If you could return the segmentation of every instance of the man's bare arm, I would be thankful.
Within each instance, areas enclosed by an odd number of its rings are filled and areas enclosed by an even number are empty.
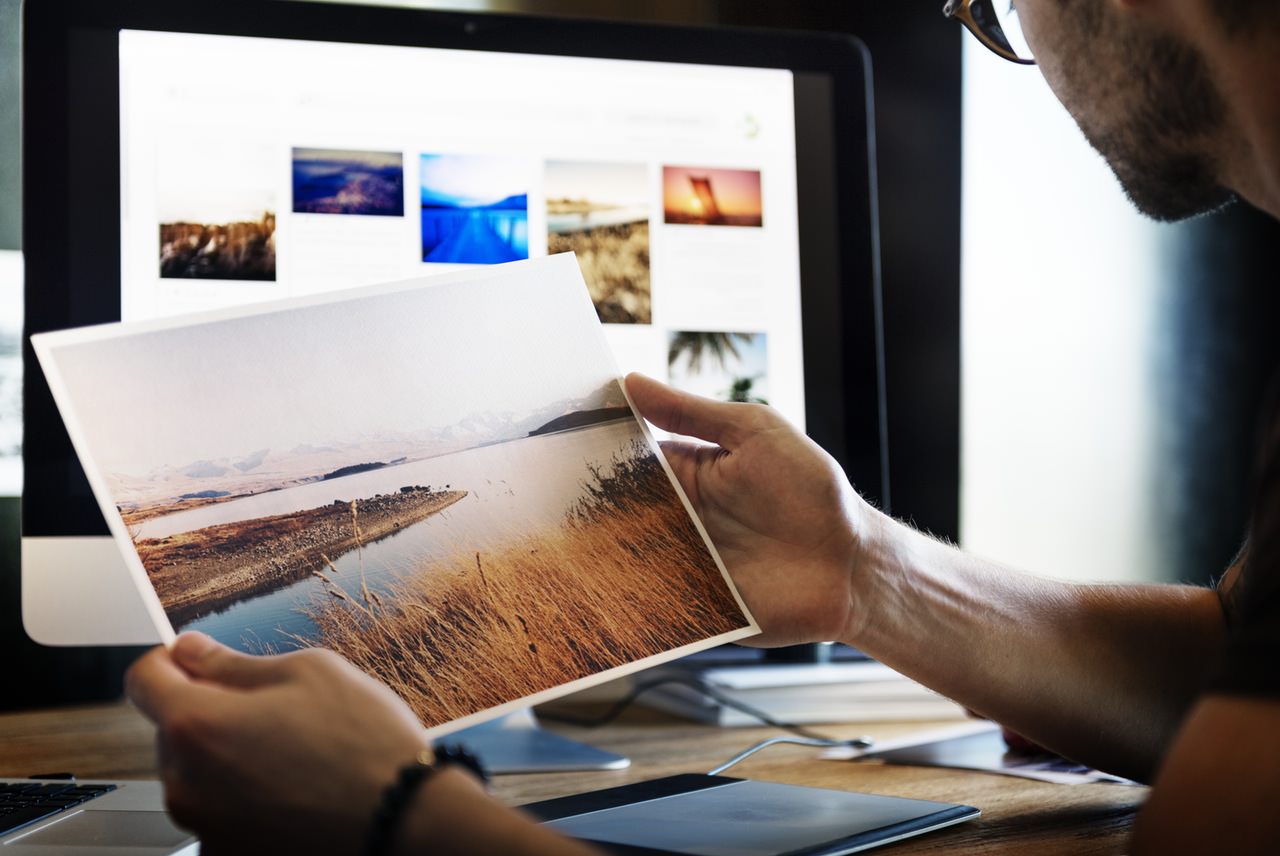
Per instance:
[[[881,516],[855,575],[855,593],[862,619],[850,642],[904,673],[1042,744],[1078,761],[1139,780],[1149,781],[1221,656],[1226,636],[1218,594],[1207,588],[1164,585],[1076,585],[1033,578],[976,558]]]
[[[967,555],[879,514],[857,495],[834,460],[767,407],[709,401],[632,374],[626,388],[641,412],[659,427],[717,445],[667,444],[668,458],[765,634],[748,644],[779,645],[824,639],[845,641],[956,700],[1076,760],[1141,780],[1149,780],[1223,648],[1225,631],[1219,600],[1211,590],[1176,586],[1079,586],[1037,579]]]
[[[1280,701],[1211,694],[1196,704],[1172,748],[1136,824],[1132,848],[1133,854],[1272,853],[1280,837],[1280,766],[1273,761],[1280,756]]]

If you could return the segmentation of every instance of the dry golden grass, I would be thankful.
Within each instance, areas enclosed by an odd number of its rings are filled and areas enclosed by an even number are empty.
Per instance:
[[[553,232],[548,236],[548,253],[571,252],[576,254],[598,314],[604,323],[651,323],[649,227],[646,221],[557,233]]]
[[[318,638],[306,641],[337,651],[399,692],[427,725],[436,725],[746,625],[745,619],[657,461],[643,444],[636,443],[604,467],[593,467],[582,499],[557,529],[515,539],[499,552],[474,553],[424,568],[377,603],[335,597],[308,610],[318,628]]]

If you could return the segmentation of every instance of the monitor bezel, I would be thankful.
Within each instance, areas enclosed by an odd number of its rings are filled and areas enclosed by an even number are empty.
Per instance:
[[[833,103],[829,126],[812,132],[832,135],[836,223],[806,225],[803,199],[800,212],[802,321],[807,433],[838,460],[860,492],[887,510],[889,493],[874,127],[870,57],[863,43],[847,35],[625,23],[484,13],[479,14],[280,0],[181,5],[164,0],[48,0],[23,6],[23,233],[26,335],[120,318],[120,152],[118,52],[106,49],[103,34],[134,29],[713,65],[786,69],[829,76]],[[105,535],[107,531],[30,346],[24,341],[24,478],[23,535],[50,537]],[[837,268],[825,281],[805,276],[825,258]],[[105,281],[101,291],[72,290],[75,282]],[[101,73],[70,72],[73,55],[78,69],[87,65]],[[803,158],[797,157],[800,182],[805,182]]]

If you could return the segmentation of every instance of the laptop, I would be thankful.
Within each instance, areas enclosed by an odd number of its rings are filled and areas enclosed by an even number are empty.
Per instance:
[[[154,781],[79,781],[72,779],[0,779],[0,852],[7,856],[148,856],[193,856],[199,852],[198,839],[176,826],[164,810],[161,783]]]

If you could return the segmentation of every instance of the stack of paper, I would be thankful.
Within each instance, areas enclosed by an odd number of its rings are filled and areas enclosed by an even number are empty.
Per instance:
[[[649,671],[644,678],[646,683],[666,678],[673,680],[641,694],[640,703],[669,713],[726,726],[761,724],[757,717],[718,702],[710,693],[750,706],[778,720],[796,724],[883,721],[919,721],[964,717],[964,708],[877,662],[743,666],[696,668],[679,665]]]
[[[864,759],[900,765],[945,767],[1003,774],[1059,784],[1084,784],[1100,782],[1123,784],[1138,784],[1131,780],[1102,772],[1042,750],[1029,755],[1009,749],[1001,733],[1001,725],[983,720],[927,730],[876,742],[871,748],[842,746],[823,751],[823,758],[834,760],[851,760]]]

